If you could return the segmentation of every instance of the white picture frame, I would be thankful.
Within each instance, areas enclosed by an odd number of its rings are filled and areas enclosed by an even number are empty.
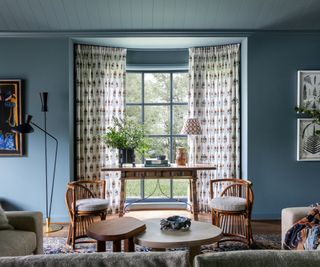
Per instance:
[[[315,109],[319,110],[320,108],[320,70],[299,70],[297,74],[298,77],[297,82],[298,92],[297,105],[302,108],[311,109]]]
[[[300,161],[320,161],[320,136],[314,134],[315,131],[320,130],[320,125],[315,123],[313,123],[313,119],[308,118],[304,119],[305,118],[299,118],[301,119],[297,119],[297,160]]]

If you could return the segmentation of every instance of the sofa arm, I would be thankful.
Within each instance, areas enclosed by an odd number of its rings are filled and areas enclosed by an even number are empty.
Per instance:
[[[282,244],[283,244],[286,232],[292,227],[294,223],[306,216],[311,209],[311,207],[292,207],[288,208],[282,209],[281,218],[281,238]]]
[[[43,254],[43,225],[42,221],[43,217],[41,212],[21,211],[7,211],[5,213],[8,219],[10,225],[12,225],[15,229],[34,232],[36,235],[36,243],[37,241],[36,248],[33,254]]]

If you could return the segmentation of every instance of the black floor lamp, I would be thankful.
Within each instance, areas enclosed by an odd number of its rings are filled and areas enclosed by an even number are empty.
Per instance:
[[[50,220],[51,218],[52,203],[53,197],[55,178],[56,170],[56,166],[58,147],[58,140],[54,136],[47,132],[46,125],[47,117],[46,119],[46,114],[48,111],[48,92],[41,92],[40,97],[42,106],[41,110],[44,114],[44,129],[39,126],[32,121],[32,116],[27,114],[26,117],[26,122],[17,126],[12,129],[13,132],[22,133],[32,133],[34,130],[32,126],[36,127],[38,129],[44,133],[44,137],[45,145],[44,143],[45,167],[46,201],[46,224],[44,230],[45,233],[55,232],[61,230],[63,226],[62,225],[52,224]],[[55,145],[55,150],[53,170],[51,189],[50,195],[50,199],[49,201],[48,186],[49,186],[48,181],[48,171],[47,148],[47,136],[51,137],[55,141],[56,147]]]

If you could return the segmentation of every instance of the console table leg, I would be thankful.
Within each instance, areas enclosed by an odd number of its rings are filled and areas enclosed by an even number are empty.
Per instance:
[[[125,239],[124,242],[124,251],[127,252],[134,252],[135,250],[133,238],[127,238],[129,239]]]
[[[125,187],[126,179],[122,178],[121,179],[120,196],[119,217],[122,217],[124,214],[124,210],[125,194]]]
[[[196,170],[193,174],[192,183],[192,200],[193,212],[194,220],[197,221],[198,221],[198,208],[197,191],[196,183],[197,181],[197,173]]]
[[[121,252],[121,240],[115,240],[117,241],[113,241],[113,252]]]
[[[106,242],[104,241],[97,241],[97,252],[105,252],[106,250]]]

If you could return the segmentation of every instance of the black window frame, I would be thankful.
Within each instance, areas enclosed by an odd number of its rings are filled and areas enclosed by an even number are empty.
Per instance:
[[[170,124],[170,133],[157,135],[158,134],[149,134],[145,137],[154,138],[169,138],[170,142],[169,160],[173,164],[174,155],[175,151],[173,151],[173,138],[187,138],[187,135],[183,134],[173,134],[173,118],[174,116],[173,111],[173,107],[181,105],[186,106],[188,105],[188,102],[173,102],[173,73],[188,73],[187,69],[172,70],[168,69],[169,70],[127,70],[126,73],[137,73],[141,74],[141,102],[131,103],[125,103],[126,106],[141,106],[141,123],[144,124],[145,120],[145,106],[170,106],[170,118],[169,116]],[[144,76],[147,73],[166,73],[170,74],[170,102],[152,103],[146,103],[144,100],[144,94],[145,90],[144,81],[145,81]],[[126,201],[130,203],[131,202],[139,201],[140,202],[174,202],[178,200],[181,201],[187,201],[187,196],[184,198],[175,198],[173,195],[173,179],[170,179],[170,198],[145,198],[144,185],[144,179],[140,179],[140,198],[127,198]]]

